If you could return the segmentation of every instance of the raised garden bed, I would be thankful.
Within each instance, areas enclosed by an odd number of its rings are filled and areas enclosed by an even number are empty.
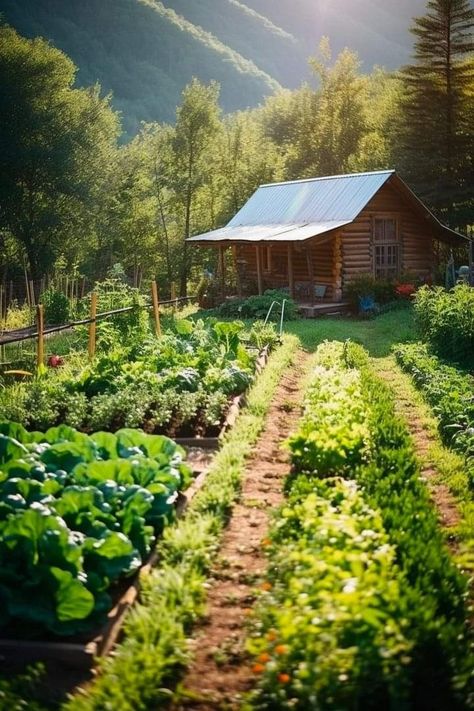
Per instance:
[[[22,639],[0,638],[0,655],[8,665],[15,668],[31,662],[40,661],[51,663],[55,666],[66,667],[83,677],[93,666],[95,659],[109,654],[120,638],[125,617],[139,595],[141,576],[146,574],[158,561],[158,554],[155,547],[144,564],[131,579],[120,581],[116,587],[114,605],[101,628],[89,634],[83,634],[68,638]],[[179,494],[175,504],[176,515],[180,517],[184,515],[189,504],[204,484],[214,454],[223,436],[233,426],[247,395],[243,394],[233,399],[224,422],[218,436],[214,438],[184,438],[175,442],[188,450],[195,477],[187,489]],[[265,366],[268,359],[268,348],[264,348],[259,355],[255,366],[256,374],[260,373]]]

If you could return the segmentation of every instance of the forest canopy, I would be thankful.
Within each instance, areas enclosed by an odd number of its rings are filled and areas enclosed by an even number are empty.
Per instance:
[[[377,68],[364,74],[358,54],[348,48],[334,56],[326,38],[308,64],[314,81],[292,90],[273,87],[271,95],[256,108],[224,114],[219,99],[224,88],[218,82],[193,79],[184,90],[170,123],[145,122],[129,143],[120,144],[120,118],[99,86],[75,88],[76,67],[65,54],[44,40],[24,38],[8,25],[0,26],[0,80],[6,89],[0,96],[0,281],[20,278],[25,268],[37,281],[61,268],[96,279],[119,261],[130,276],[157,277],[163,285],[176,281],[183,295],[213,259],[203,250],[187,250],[185,238],[224,225],[261,183],[345,172],[395,168],[443,221],[458,229],[474,223],[474,69],[472,36],[474,13],[466,0],[456,0],[448,7],[439,0],[430,0],[427,14],[414,22],[414,57],[412,63],[396,73]],[[437,45],[449,43],[452,51],[433,62]]]

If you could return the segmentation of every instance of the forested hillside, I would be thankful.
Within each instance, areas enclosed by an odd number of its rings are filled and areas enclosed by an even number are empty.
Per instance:
[[[246,4],[238,0],[84,0],[78,2],[59,0],[0,0],[0,11],[6,21],[27,37],[44,36],[70,56],[78,68],[77,80],[80,86],[88,86],[98,81],[105,92],[112,92],[114,107],[122,112],[123,125],[127,138],[135,134],[141,121],[172,121],[184,87],[194,75],[205,82],[215,79],[221,84],[221,105],[226,112],[255,105],[281,85],[292,89],[311,77],[306,58],[314,53],[321,37],[328,34],[336,51],[348,45],[358,51],[366,70],[376,63],[393,69],[408,59],[410,44],[408,29],[412,15],[423,12],[424,0],[407,1],[386,0],[382,5],[374,0],[333,0],[329,3],[325,0],[247,0]]]

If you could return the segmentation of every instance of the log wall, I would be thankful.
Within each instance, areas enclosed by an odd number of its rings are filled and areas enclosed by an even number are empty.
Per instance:
[[[386,184],[369,203],[356,220],[342,229],[342,259],[343,263],[342,278],[342,284],[343,290],[359,274],[374,274],[372,238],[372,223],[374,217],[393,217],[398,220],[398,224],[401,254],[401,272],[409,272],[423,278],[429,277],[433,269],[434,256],[433,237],[430,225],[408,204],[393,186]]]

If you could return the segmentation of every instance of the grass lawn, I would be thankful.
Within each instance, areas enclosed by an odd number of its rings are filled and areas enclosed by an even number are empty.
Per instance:
[[[284,323],[284,331],[296,335],[305,349],[313,352],[323,340],[338,340],[342,341],[349,339],[364,346],[369,352],[372,357],[380,358],[389,355],[393,344],[416,340],[416,333],[413,321],[412,309],[408,308],[400,308],[381,315],[373,319],[364,320],[338,317],[313,319],[301,319]]]

